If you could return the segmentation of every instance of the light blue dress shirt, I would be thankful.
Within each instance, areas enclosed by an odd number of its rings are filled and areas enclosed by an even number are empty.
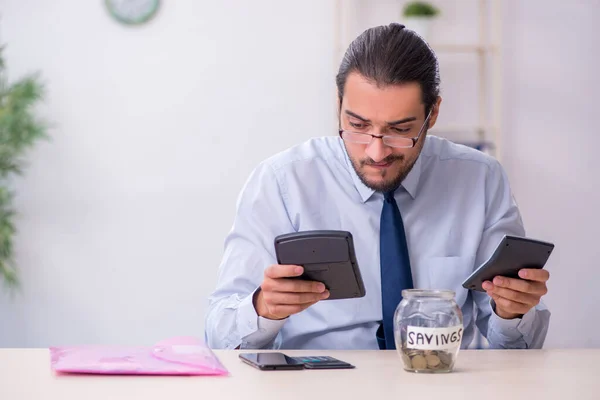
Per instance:
[[[343,143],[337,136],[312,139],[278,154],[261,163],[251,174],[238,199],[234,224],[225,241],[224,255],[219,269],[217,287],[210,297],[205,326],[205,338],[210,347],[225,349],[378,349],[376,331],[382,318],[379,242],[379,227],[384,195],[367,188],[355,173]],[[488,294],[465,290],[461,285],[463,280],[492,254],[504,234],[525,235],[521,217],[512,195],[505,172],[497,161],[481,152],[434,136],[427,136],[421,155],[395,195],[404,222],[415,288],[453,289],[464,316],[463,349],[473,340],[476,324],[492,348],[542,348],[551,315],[542,302],[521,318],[506,320],[496,316]],[[278,234],[321,229],[350,231],[353,235],[358,264],[365,284],[366,296],[362,298],[322,301],[284,320],[270,320],[258,316],[252,302],[253,295],[262,282],[265,268],[276,263],[273,241]]]

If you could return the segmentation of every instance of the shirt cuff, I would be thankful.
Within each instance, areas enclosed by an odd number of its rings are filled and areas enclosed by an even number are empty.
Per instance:
[[[242,341],[241,348],[262,348],[273,341],[287,320],[288,319],[277,320],[273,320],[261,317],[257,313],[253,303],[253,298],[256,291],[245,298],[239,305],[237,315],[237,325]]]
[[[496,310],[496,305],[493,299],[490,299],[490,303],[492,311],[491,320],[490,322],[493,324],[493,330],[508,337],[518,337],[527,333],[531,327],[535,318],[536,307],[533,307],[525,314],[521,318],[505,319],[497,315]]]

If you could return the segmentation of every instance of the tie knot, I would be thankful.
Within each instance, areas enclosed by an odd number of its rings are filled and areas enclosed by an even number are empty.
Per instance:
[[[392,202],[394,199],[394,195],[395,191],[384,192],[384,200],[388,202]]]

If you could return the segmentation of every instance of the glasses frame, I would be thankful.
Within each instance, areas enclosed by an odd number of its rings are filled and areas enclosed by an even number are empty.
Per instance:
[[[405,138],[412,141],[412,145],[408,146],[396,146],[390,145],[386,142],[385,138],[393,137],[397,138],[397,136],[385,135],[376,135],[368,133],[357,132],[349,130],[340,129],[338,132],[341,139],[350,143],[363,144],[370,145],[374,139],[381,139],[384,145],[395,148],[414,148],[418,142],[431,116],[434,107],[432,107],[419,132],[417,136],[412,138]],[[371,140],[367,143],[361,143],[345,140],[343,136],[344,132],[366,136],[370,136]]]

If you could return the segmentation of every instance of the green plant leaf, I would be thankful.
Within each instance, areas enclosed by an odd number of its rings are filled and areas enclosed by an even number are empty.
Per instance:
[[[38,119],[35,112],[35,108],[44,97],[44,88],[37,73],[20,79],[13,83],[7,81],[3,56],[4,47],[0,47],[0,278],[10,287],[14,288],[18,286],[18,276],[16,267],[13,262],[14,256],[13,240],[16,230],[14,220],[15,212],[13,208],[13,195],[8,189],[6,184],[12,176],[21,174],[24,153],[38,141],[46,137],[47,126]]]
[[[406,4],[403,11],[403,15],[406,17],[433,17],[438,16],[440,12],[438,8],[429,3],[420,1],[413,1]]]

